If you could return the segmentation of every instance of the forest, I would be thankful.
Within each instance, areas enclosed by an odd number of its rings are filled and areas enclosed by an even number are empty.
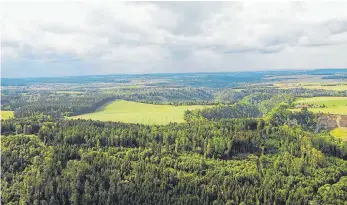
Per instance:
[[[175,75],[173,79],[171,75],[137,76],[117,78],[110,76],[105,77],[113,86],[101,84],[92,79],[75,77],[61,82],[57,79],[42,80],[32,79],[20,84],[13,80],[5,81],[1,102],[1,109],[15,112],[13,117],[1,120],[1,204],[122,204],[126,205],[131,204],[205,204],[252,205],[256,204],[281,205],[301,204],[330,205],[347,205],[347,141],[336,138],[325,129],[316,131],[319,115],[304,107],[295,112],[290,110],[295,107],[295,100],[303,97],[326,96],[347,96],[347,91],[299,88],[291,89],[281,89],[267,86],[269,82],[263,79],[264,73],[257,73],[251,82],[242,80],[246,75],[229,74],[225,79],[216,74],[212,75],[211,82],[201,86],[202,81],[185,80],[197,75],[203,79],[208,78],[208,74]],[[66,117],[97,111],[100,107],[117,99],[153,104],[182,105],[211,105],[207,108],[184,111],[184,123],[170,123],[166,125],[112,122],[76,119],[70,119]],[[129,83],[140,79],[148,79],[140,86],[132,87]],[[231,86],[228,82],[231,77],[240,79],[241,83]],[[159,79],[170,78],[169,82],[163,84]],[[261,86],[255,84],[259,80],[265,83]]]

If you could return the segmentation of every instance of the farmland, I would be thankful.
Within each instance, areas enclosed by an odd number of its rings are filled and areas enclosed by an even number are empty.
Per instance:
[[[309,110],[316,113],[323,112],[321,113],[341,114],[347,114],[347,97],[314,97],[312,98],[306,98],[300,99],[295,103],[298,104],[305,104],[310,105],[310,106]],[[292,110],[296,110],[298,109],[294,109]]]
[[[85,114],[77,116],[71,117],[69,118],[76,119],[88,119],[104,121],[117,121],[129,123],[155,124],[167,124],[171,122],[184,122],[183,116],[185,110],[200,109],[206,106],[201,105],[183,106],[161,105],[157,105],[126,101],[122,100],[117,100],[93,113]]]
[[[347,128],[343,127],[338,127],[340,128],[336,128],[334,129],[330,132],[334,137],[342,139],[343,141],[347,141]]]
[[[13,116],[13,111],[1,111],[1,119],[8,119],[13,117],[14,115]]]
[[[289,89],[298,88],[315,89],[319,89],[335,91],[343,91],[347,90],[347,84],[343,84],[325,83],[307,83],[304,82],[300,83],[278,83],[273,85],[281,89]]]
[[[57,94],[80,94],[83,92],[75,91],[56,91]]]

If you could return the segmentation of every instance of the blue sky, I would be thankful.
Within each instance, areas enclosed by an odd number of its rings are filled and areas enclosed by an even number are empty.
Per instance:
[[[51,1],[44,3],[11,3],[1,2],[0,11],[2,25],[1,32],[1,77],[28,77],[131,73],[238,71],[253,70],[336,68],[347,68],[346,52],[347,48],[347,2],[279,2],[275,3],[253,2],[147,2],[107,2],[89,1],[84,3]]]

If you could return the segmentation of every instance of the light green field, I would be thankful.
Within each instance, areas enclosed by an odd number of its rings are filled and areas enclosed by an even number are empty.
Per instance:
[[[77,91],[56,91],[57,94],[80,94],[83,92]]]
[[[314,83],[278,83],[273,85],[275,86],[282,89],[302,88],[311,89],[320,89],[336,91],[342,91],[347,90],[347,84],[336,84]]]
[[[336,128],[334,129],[330,132],[334,137],[342,139],[343,141],[347,141],[347,128],[343,127],[338,127],[340,128]]]
[[[104,90],[106,91],[116,89],[123,88],[127,88],[131,89],[129,88],[135,88],[133,89],[138,88],[147,87],[149,86],[139,85],[119,85],[119,86],[103,87],[99,89]]]
[[[184,110],[200,109],[206,106],[201,105],[183,106],[161,105],[157,105],[141,103],[121,100],[117,100],[103,108],[99,111],[93,113],[85,114],[77,116],[70,117],[70,119],[88,119],[104,121],[117,121],[129,123],[155,124],[167,124],[171,122],[184,122]]]
[[[1,119],[5,119],[3,120],[7,119],[12,118],[14,115],[13,111],[1,111]]]
[[[322,112],[322,113],[339,114],[346,114],[347,116],[347,97],[314,97],[312,98],[306,98],[300,99],[296,101],[296,104],[312,104],[321,106],[323,105],[327,106],[324,108],[309,108],[310,111],[317,113]],[[295,111],[300,109],[292,109],[292,111]]]
[[[308,89],[322,89],[326,90],[341,91],[347,90],[347,85],[336,85],[332,86],[324,85],[304,85],[306,86],[301,86]]]
[[[311,98],[304,98],[300,99],[295,103],[305,103],[321,105],[325,104],[327,107],[342,106],[347,106],[347,97],[313,97]]]

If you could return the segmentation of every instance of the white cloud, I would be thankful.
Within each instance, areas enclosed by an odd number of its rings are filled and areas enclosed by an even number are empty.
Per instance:
[[[207,71],[227,71],[259,69],[336,67],[347,67],[346,60],[341,56],[347,45],[347,2],[280,2],[276,3],[232,2],[215,3],[211,2],[202,3],[198,2],[109,2],[101,4],[96,2],[1,3],[0,11],[1,25],[2,69],[6,75],[11,75],[11,69],[18,69],[9,63],[26,59],[27,63],[40,61],[42,67],[49,67],[50,62],[64,61],[67,65],[70,61],[81,60],[85,64],[95,67],[94,73],[120,73]]]

